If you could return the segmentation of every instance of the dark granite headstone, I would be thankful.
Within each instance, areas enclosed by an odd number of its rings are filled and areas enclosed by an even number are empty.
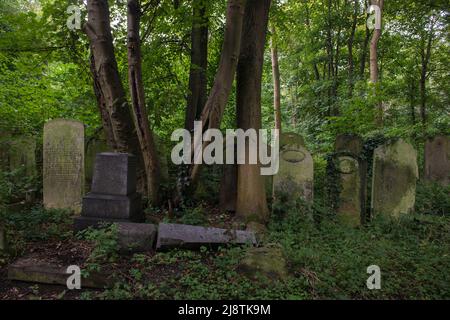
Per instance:
[[[75,219],[75,230],[81,230],[89,226],[96,226],[100,222],[142,222],[144,217],[141,205],[141,195],[136,192],[136,160],[134,156],[123,153],[112,153],[109,152],[97,154],[91,191],[83,199],[81,217]]]
[[[136,192],[136,160],[135,156],[123,153],[115,153],[108,152],[97,154],[94,170],[91,192],[97,194],[120,195],[124,196],[132,194]]]
[[[195,249],[203,246],[212,247],[216,247],[220,245],[233,244],[256,244],[256,238],[253,232],[238,230],[231,230],[207,227],[196,226],[175,224],[168,224],[160,223],[158,229],[157,244],[156,248],[160,250],[179,248]]]

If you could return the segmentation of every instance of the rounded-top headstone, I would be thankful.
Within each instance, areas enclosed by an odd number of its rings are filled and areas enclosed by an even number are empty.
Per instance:
[[[279,171],[273,178],[273,194],[276,199],[278,194],[285,194],[295,198],[300,197],[309,202],[312,202],[313,198],[313,177],[314,173],[313,166],[313,159],[311,155],[305,147],[304,141],[302,137],[294,133],[282,133],[280,137],[279,166]]]
[[[65,209],[71,209],[77,213],[81,212],[81,202],[84,191],[84,126],[81,122],[72,120],[56,119],[46,123],[44,127],[43,160],[43,189],[44,205],[46,208]]]

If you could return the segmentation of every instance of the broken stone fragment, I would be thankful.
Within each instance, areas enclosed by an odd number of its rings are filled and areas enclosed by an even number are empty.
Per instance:
[[[138,252],[143,252],[152,250],[155,240],[157,231],[156,226],[152,224],[136,223],[118,223],[118,242],[121,252],[127,252],[131,253]]]
[[[271,244],[266,246],[257,248],[249,248],[245,256],[239,264],[238,268],[238,272],[253,280],[263,277],[270,280],[282,280],[286,279],[288,275],[287,264],[281,247],[275,244]]]
[[[216,247],[220,245],[233,244],[256,244],[256,238],[253,232],[238,230],[231,230],[215,228],[176,224],[170,224],[160,223],[158,230],[158,235],[156,249],[162,250],[176,248],[180,248],[197,249],[202,246],[212,247]]]

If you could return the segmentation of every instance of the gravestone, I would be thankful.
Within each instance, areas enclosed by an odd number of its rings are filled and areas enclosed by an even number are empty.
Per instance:
[[[424,156],[425,165],[424,176],[425,180],[435,182],[441,184],[442,186],[446,186],[450,185],[450,136],[436,136],[435,138],[427,140],[425,146],[425,158]]]
[[[81,217],[75,218],[75,230],[81,230],[91,225],[93,226],[102,221],[109,222],[142,222],[144,219],[141,202],[141,195],[136,192],[136,169],[137,161],[135,156],[124,153],[114,153],[109,152],[97,154],[95,164],[91,192],[84,196]]]
[[[163,250],[177,248],[197,249],[203,246],[211,247],[214,248],[220,245],[235,244],[256,244],[256,238],[254,232],[239,230],[232,230],[198,226],[160,223],[158,229],[157,242],[156,249]]]
[[[337,170],[338,183],[336,211],[339,221],[344,224],[351,226],[357,226],[361,225],[365,211],[366,183],[366,173],[367,167],[366,162],[362,157],[363,144],[360,137],[352,135],[340,135],[336,138],[335,149],[335,153],[333,159],[336,172]],[[330,181],[330,183],[336,183],[336,181]]]
[[[396,141],[379,147],[374,152],[372,185],[372,200],[371,207],[373,215],[382,214],[398,218],[401,214],[413,213],[415,203],[416,181],[418,177],[417,154],[412,145],[400,139]]]
[[[282,133],[280,137],[279,171],[274,177],[273,175],[273,190],[274,198],[277,198],[278,193],[286,194],[290,197],[297,198],[299,197],[310,203],[313,201],[313,179],[314,171],[313,158],[306,148],[302,137],[294,133]]]
[[[89,139],[86,144],[85,168],[85,186],[86,190],[89,190],[92,183],[93,174],[96,155],[99,153],[110,151],[105,137],[103,131],[102,133]]]
[[[36,174],[36,158],[35,154],[36,150],[36,142],[35,138],[31,137],[20,137],[11,139],[9,146],[9,166],[11,171],[17,170],[23,168],[24,172],[23,172],[26,176],[31,177]]]
[[[47,122],[44,127],[43,160],[43,191],[44,205],[46,208],[65,209],[70,209],[77,213],[81,211],[81,199],[84,192],[84,127],[83,123],[71,120],[58,119]]]

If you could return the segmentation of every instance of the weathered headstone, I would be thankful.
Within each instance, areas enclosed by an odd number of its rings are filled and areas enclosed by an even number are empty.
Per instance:
[[[43,162],[43,188],[44,206],[47,208],[70,209],[77,213],[81,211],[81,200],[84,190],[84,126],[81,122],[70,120],[57,119],[47,122],[44,127]]]
[[[174,224],[170,224],[160,223],[158,229],[157,244],[156,248],[162,250],[176,248],[182,248],[195,249],[202,246],[211,247],[216,247],[220,245],[233,244],[256,244],[256,238],[253,232],[238,230],[232,230],[197,226]]]
[[[85,169],[85,184],[86,190],[89,190],[92,183],[93,174],[96,155],[99,153],[110,151],[105,137],[104,138],[104,133],[102,133],[90,138],[86,143]]]
[[[417,154],[412,145],[400,139],[396,141],[379,147],[374,151],[373,166],[372,191],[372,199],[371,208],[374,215],[381,214],[398,217],[402,214],[412,213],[415,203],[416,181],[418,177]]]
[[[330,183],[338,183],[336,211],[339,221],[350,226],[360,226],[365,212],[366,182],[366,173],[367,167],[366,162],[362,156],[362,152],[363,144],[361,138],[353,135],[339,135],[336,140],[335,147],[335,153],[333,158],[334,164],[334,168],[337,172],[338,181],[330,181]]]
[[[141,201],[141,195],[136,192],[136,157],[132,155],[124,153],[110,153],[101,153],[97,155],[95,164],[91,192],[84,196],[81,217],[75,218],[75,229],[80,230],[90,225],[96,225],[99,221],[114,222],[142,222],[144,218]]]
[[[424,176],[425,180],[436,182],[444,186],[450,185],[450,136],[439,136],[427,140],[425,146],[425,155],[424,159],[425,165]]]
[[[308,202],[313,202],[313,181],[314,169],[313,158],[306,148],[302,137],[294,133],[282,133],[280,139],[279,171],[273,178],[273,194],[276,199],[278,193],[288,194],[290,197],[297,198],[299,197]]]
[[[11,171],[17,170],[23,168],[24,172],[23,172],[26,176],[30,177],[36,175],[36,158],[35,154],[36,150],[36,142],[35,138],[31,137],[20,137],[18,138],[14,138],[10,141],[9,148],[9,166]]]

